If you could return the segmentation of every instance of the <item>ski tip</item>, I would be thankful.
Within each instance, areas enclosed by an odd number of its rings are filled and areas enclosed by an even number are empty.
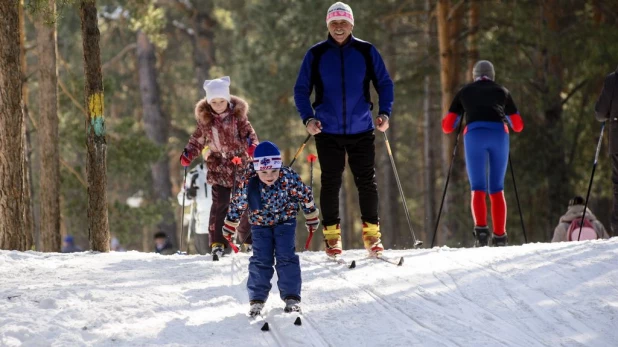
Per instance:
[[[302,324],[301,318],[299,317],[297,317],[294,322],[294,325],[299,326],[303,325]]]
[[[402,256],[397,264],[397,266],[402,266],[404,262],[404,258]]]
[[[261,331],[269,331],[269,326],[268,322],[265,322],[261,329]]]
[[[350,269],[354,269],[356,266],[356,261],[354,260],[350,263],[349,268]]]

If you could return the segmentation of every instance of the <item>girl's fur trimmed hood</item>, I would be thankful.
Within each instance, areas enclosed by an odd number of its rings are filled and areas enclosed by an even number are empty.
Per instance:
[[[212,121],[213,117],[213,111],[211,107],[205,98],[197,102],[195,109],[195,114],[196,120],[200,123],[208,124]],[[231,115],[235,117],[239,120],[243,119],[247,119],[247,115],[249,110],[249,106],[247,102],[239,97],[232,95],[230,101]]]

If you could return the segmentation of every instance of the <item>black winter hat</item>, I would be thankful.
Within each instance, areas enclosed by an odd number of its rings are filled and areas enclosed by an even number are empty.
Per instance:
[[[165,232],[161,231],[157,232],[154,236],[154,239],[164,238],[167,239],[167,234]]]
[[[585,201],[583,197],[580,196],[576,196],[569,200],[568,207],[569,207],[576,205],[584,205]]]

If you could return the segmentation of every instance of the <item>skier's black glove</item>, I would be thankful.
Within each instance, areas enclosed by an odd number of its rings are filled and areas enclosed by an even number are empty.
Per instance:
[[[198,188],[197,186],[194,186],[187,189],[187,196],[189,199],[193,199],[197,196],[197,192]]]

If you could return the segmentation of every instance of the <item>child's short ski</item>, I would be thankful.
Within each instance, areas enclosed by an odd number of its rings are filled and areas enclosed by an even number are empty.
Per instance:
[[[337,255],[334,256],[327,256],[329,260],[333,261],[339,264],[344,265],[350,269],[354,269],[356,267],[356,263],[354,259],[350,262],[349,262]]]

